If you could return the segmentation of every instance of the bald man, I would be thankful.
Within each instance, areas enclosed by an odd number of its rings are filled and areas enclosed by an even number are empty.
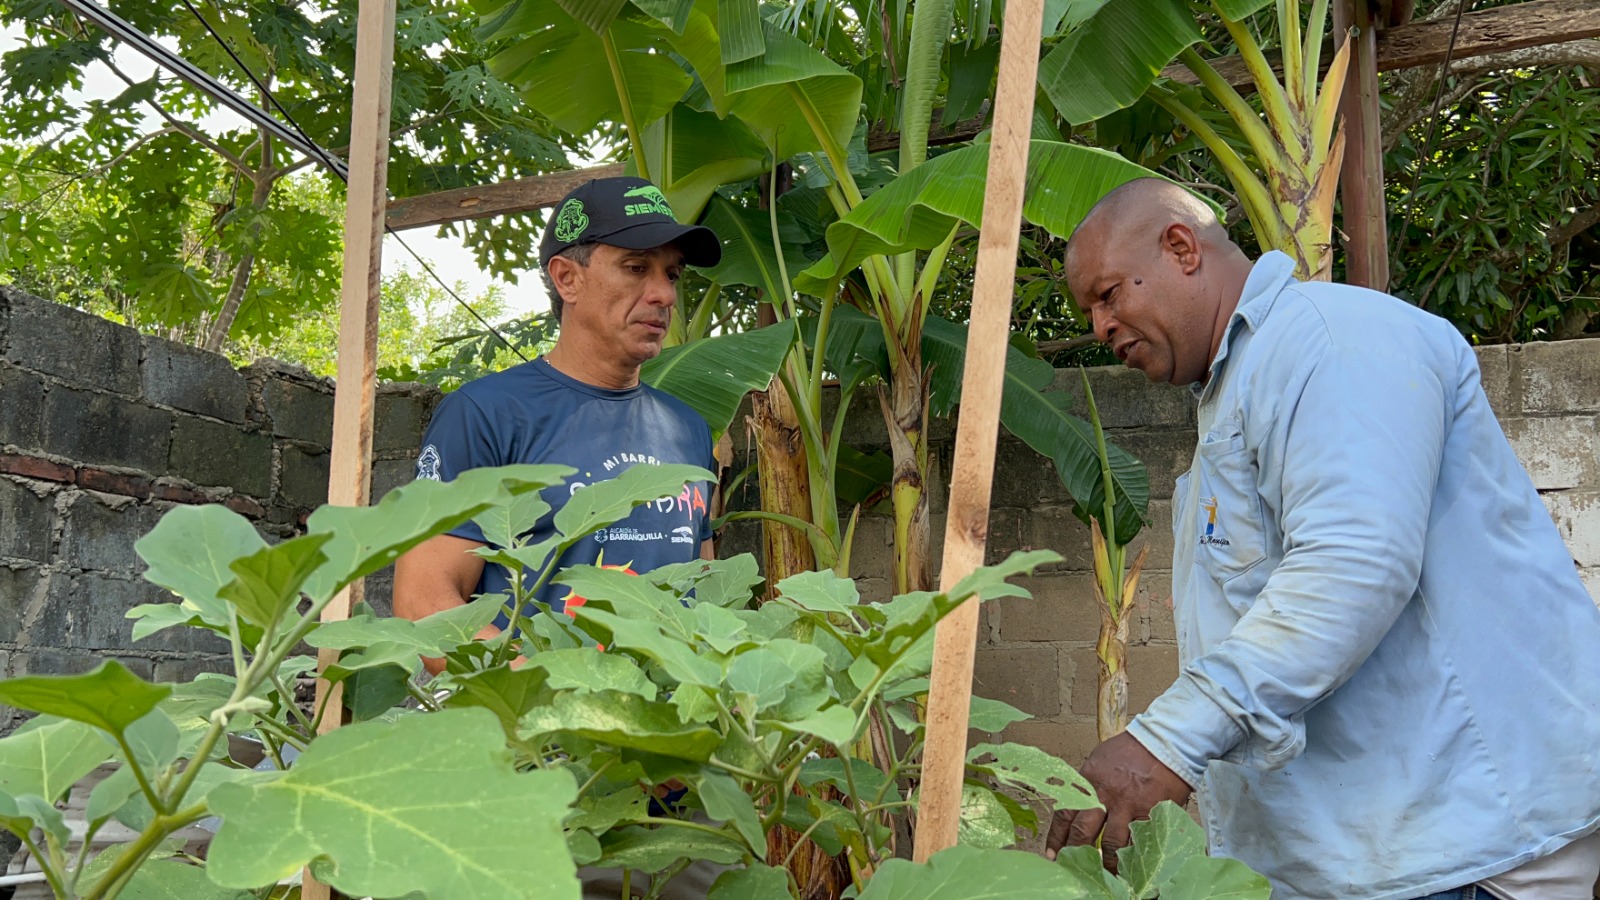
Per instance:
[[[1275,898],[1587,900],[1600,868],[1600,613],[1579,579],[1569,553],[1489,407],[1473,351],[1449,323],[1381,293],[1342,285],[1297,282],[1290,257],[1273,251],[1252,264],[1205,204],[1169,182],[1144,178],[1113,191],[1089,214],[1068,245],[1069,286],[1101,341],[1153,380],[1187,387],[1198,402],[1199,442],[1191,468],[1175,485],[1173,592],[1182,673],[1125,731],[1095,748],[1081,771],[1098,789],[1106,810],[1057,814],[1047,849],[1101,839],[1109,865],[1128,838],[1128,824],[1163,799],[1184,803],[1195,790],[1213,854],[1239,858],[1272,879]]]

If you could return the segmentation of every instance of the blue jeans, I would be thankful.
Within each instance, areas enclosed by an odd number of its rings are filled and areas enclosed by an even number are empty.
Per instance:
[[[1426,897],[1416,898],[1416,900],[1496,900],[1495,896],[1485,889],[1475,884],[1428,895]]]

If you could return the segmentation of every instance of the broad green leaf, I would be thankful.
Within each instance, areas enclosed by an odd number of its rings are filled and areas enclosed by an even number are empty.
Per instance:
[[[848,707],[837,705],[786,724],[795,730],[812,734],[836,746],[848,745],[855,737],[856,716]]]
[[[1135,900],[1127,883],[1106,871],[1100,849],[1090,844],[1059,848],[1056,864],[1078,876],[1087,889],[1084,896],[1093,900]]]
[[[1057,809],[1088,809],[1100,807],[1092,787],[1078,772],[1065,762],[1035,747],[1012,743],[998,745],[985,743],[974,746],[968,753],[968,764],[1002,782],[1018,786],[1050,799]],[[992,762],[978,763],[979,759],[990,754],[994,757]]]
[[[1002,731],[1011,724],[1031,718],[1031,716],[1004,702],[980,697],[974,696],[970,700],[969,727],[976,730],[993,733]]]
[[[716,720],[720,712],[710,692],[705,689],[691,685],[680,685],[673,693],[669,702],[677,710],[679,718],[684,724],[699,723],[708,723]]]
[[[177,594],[184,601],[183,606],[206,622],[226,627],[231,617],[220,595],[220,590],[238,577],[230,567],[234,561],[263,549],[267,544],[244,517],[219,505],[177,506],[164,515],[153,530],[135,543],[135,551],[149,565],[143,575],[146,579]],[[149,628],[145,635],[160,628]]]
[[[860,112],[862,80],[801,40],[768,21],[761,22],[767,51],[761,56],[726,66],[724,76],[731,111],[766,143],[774,158],[786,159],[800,152],[825,149],[808,122],[815,121],[828,142],[841,149],[849,146]],[[698,74],[705,78],[707,66],[691,57]]]
[[[902,174],[827,228],[828,255],[794,279],[795,290],[817,296],[836,274],[854,269],[867,257],[936,247],[960,221],[980,228],[989,149],[985,143],[946,153]],[[1105,194],[1122,183],[1156,174],[1111,152],[1079,145],[1033,140],[1030,147],[1023,210],[1024,218],[1058,237],[1068,238],[1079,222]]]
[[[780,301],[787,296],[785,275],[791,277],[811,265],[803,253],[799,241],[782,241],[786,215],[779,214],[779,235],[774,237],[769,211],[740,206],[717,196],[709,203],[703,224],[712,229],[724,243],[723,255],[717,266],[705,270],[706,276],[722,285],[743,285],[761,289],[767,297]],[[782,324],[792,332],[793,325],[791,321]]]
[[[753,862],[748,867],[723,872],[712,885],[706,900],[771,900],[787,895],[788,881],[785,870]]]
[[[693,577],[673,577],[670,566],[644,573],[654,584],[670,584],[682,594],[693,589],[695,606],[712,605],[723,608],[743,609],[749,605],[754,587],[764,581],[754,556],[746,552],[730,559],[700,560],[680,565],[684,573],[693,573]]]
[[[633,465],[615,477],[583,486],[573,491],[566,504],[555,514],[554,528],[570,542],[627,517],[635,507],[668,496],[693,503],[696,494],[706,490],[702,482],[716,482],[712,473],[700,467],[679,464]],[[709,503],[709,494],[702,501]]]
[[[338,660],[329,664],[322,674],[331,683],[340,683],[361,673],[384,668],[397,668],[406,672],[408,677],[415,677],[422,669],[421,657],[415,647],[398,643],[377,643],[368,647],[341,652]]]
[[[501,608],[500,595],[486,595],[465,604],[435,613],[416,621],[387,616],[357,615],[344,620],[323,624],[307,636],[307,643],[317,648],[345,650],[360,648],[398,647],[409,650],[412,655],[437,656],[473,639],[477,632],[494,620]]]
[[[836,856],[843,852],[846,846],[860,843],[861,839],[858,822],[852,813],[836,803],[822,801],[810,796],[790,801],[781,820],[782,824],[800,833],[809,833],[812,841],[830,855]]]
[[[131,725],[149,713],[173,688],[163,685],[153,685],[134,676],[118,660],[108,660],[89,673],[71,676],[23,676],[0,681],[0,701],[19,708],[83,722],[119,736]]]
[[[109,776],[102,780],[91,790],[85,813],[85,820],[91,823],[98,822],[118,813],[140,790],[132,769],[123,765]]]
[[[564,569],[553,581],[568,586],[578,595],[590,601],[602,601],[610,605],[611,610],[619,615],[642,620],[668,623],[677,621],[677,614],[683,608],[680,600],[671,592],[657,586],[648,579],[640,577],[628,570],[588,565],[577,565]]]
[[[178,727],[166,713],[158,707],[128,727],[124,733],[124,739],[132,750],[134,758],[146,773],[154,774],[169,765],[178,758],[181,736]],[[106,741],[115,747],[116,743],[106,736]]]
[[[731,777],[718,771],[707,769],[698,783],[698,796],[708,816],[715,820],[730,823],[747,842],[752,852],[758,855],[764,854],[767,846],[765,834],[755,806],[749,794]]]
[[[749,180],[771,168],[766,148],[744,123],[733,117],[723,118],[680,103],[659,120],[643,127],[640,141],[652,179],[661,189],[677,219],[684,223],[699,221],[709,227],[725,242],[723,261],[743,248],[736,242],[727,242],[732,234],[715,223],[706,205],[726,202],[716,195],[716,188]],[[725,283],[722,278],[712,275],[713,280]]]
[[[948,593],[951,598],[959,600],[974,596],[984,600],[1005,596],[1029,596],[1026,591],[1008,583],[1008,579],[1030,573],[1039,566],[1057,562],[1063,558],[1053,550],[1015,551],[999,563],[980,567],[959,581]]]
[[[636,766],[631,766],[633,778],[611,777],[612,772],[605,773],[581,800],[564,825],[569,829],[585,829],[599,834],[611,829],[619,823],[641,821],[649,816],[650,797],[640,783],[644,778],[643,770]]]
[[[485,537],[492,546],[502,548],[512,548],[515,539],[534,528],[540,518],[550,511],[550,506],[537,491],[516,496],[485,511],[474,517],[474,521],[483,531]]]
[[[1270,4],[1271,0],[1214,0],[1216,6],[1226,18],[1235,22],[1243,20],[1259,10]]]
[[[776,638],[768,641],[763,649],[778,656],[794,674],[793,680],[788,684],[782,701],[764,712],[764,717],[782,721],[805,717],[817,710],[832,696],[827,677],[827,654],[814,644],[804,644],[788,638]]]
[[[0,790],[0,827],[20,836],[28,834],[36,827],[44,831],[55,845],[64,850],[72,837],[62,812],[49,801],[35,795],[15,796]]]
[[[361,723],[322,735],[283,776],[265,783],[222,785],[211,792],[210,807],[224,819],[208,854],[208,873],[220,884],[237,887],[257,886],[287,877],[320,855],[330,859],[329,881],[341,892],[358,896],[396,896],[415,891],[437,899],[532,896],[576,899],[581,894],[560,824],[577,792],[570,774],[553,770],[516,773],[500,729],[489,712],[469,709],[403,717],[392,723]]]
[[[233,561],[228,567],[237,577],[219,590],[218,596],[234,604],[244,619],[263,628],[276,624],[281,617],[298,602],[301,587],[310,576],[327,559],[320,548],[333,537],[328,534],[308,534],[268,547]]]
[[[113,751],[94,728],[81,722],[63,719],[43,722],[0,739],[0,790],[13,796],[36,795],[51,803],[57,800],[76,782],[112,756]]]
[[[523,734],[534,735],[567,733],[601,743],[699,762],[705,762],[723,740],[717,732],[701,726],[682,724],[675,708],[669,704],[647,701],[635,695],[611,691],[577,694],[573,693],[559,694],[550,704],[537,706],[526,713],[519,724]]]
[[[1192,11],[1182,0],[1108,0],[1039,61],[1038,82],[1061,116],[1074,125],[1079,125],[1135,103],[1181,50],[1203,40]]]
[[[754,698],[756,711],[766,710],[783,700],[788,685],[795,680],[796,673],[780,655],[763,648],[756,648],[734,658],[728,669],[727,684],[731,690]]]
[[[692,610],[694,635],[717,653],[730,655],[746,644],[752,642],[752,635],[748,634],[745,622],[735,612],[711,605],[697,605]]]
[[[468,470],[449,483],[420,478],[386,494],[378,504],[365,507],[322,506],[308,518],[307,533],[334,535],[322,548],[329,560],[303,587],[314,598],[325,598],[350,581],[381,569],[424,540],[445,532],[509,498],[561,483],[575,470],[563,465],[515,465]]]
[[[1203,856],[1194,856],[1185,861],[1172,876],[1159,886],[1159,896],[1164,900],[1268,900],[1272,894],[1270,881],[1238,860]]]
[[[554,0],[563,10],[596,33],[604,32],[625,5],[628,0]]]
[[[206,802],[213,790],[222,784],[268,782],[282,776],[277,772],[258,772],[221,765],[214,762],[204,764],[182,799],[180,807]],[[135,790],[124,804],[114,811],[115,819],[136,832],[149,828],[156,814],[141,791]]]
[[[805,761],[802,765],[797,780],[809,789],[821,784],[831,785],[845,795],[862,802],[873,802],[883,788],[886,780],[884,772],[875,766],[863,760],[834,757],[822,757]],[[850,767],[850,777],[846,777],[845,768],[847,760]],[[855,795],[851,790],[851,776],[855,785]],[[887,799],[895,799],[891,791]]]
[[[766,49],[758,0],[722,0],[718,4],[718,32],[721,38],[721,60],[724,65],[735,63],[763,55]]]
[[[250,900],[257,895],[250,892],[219,886],[207,874],[204,868],[172,859],[155,859],[144,862],[118,895],[121,900]]]
[[[794,340],[795,326],[791,320],[751,331],[720,335],[690,342],[664,351],[641,368],[641,380],[684,401],[711,425],[714,436],[719,437],[729,428],[744,398],[750,391],[767,389]]]
[[[658,689],[633,660],[622,654],[598,652],[591,647],[544,651],[531,657],[526,667],[542,670],[548,674],[548,685],[555,690],[575,690],[580,692],[611,691],[635,695],[647,701],[656,700]]]
[[[986,849],[1001,849],[1016,844],[1016,827],[1009,812],[993,790],[969,782],[962,785],[962,801],[958,826],[958,842]]]
[[[131,636],[135,642],[174,626],[204,627],[208,625],[215,627],[217,623],[208,623],[201,616],[196,605],[186,601],[179,603],[140,604],[128,610],[124,617],[135,620]]]
[[[627,868],[647,872],[658,872],[681,859],[707,860],[716,863],[729,865],[742,861],[747,850],[733,835],[720,836],[704,831],[670,827],[645,828],[635,826],[610,832],[602,842],[605,854],[597,865],[606,868]]]
[[[859,593],[853,580],[841,577],[830,570],[801,572],[788,577],[778,583],[777,588],[779,596],[803,608],[820,612],[852,615],[859,611],[860,601]]]
[[[407,684],[415,676],[416,668],[414,661],[411,666],[393,665],[363,667],[352,672],[343,681],[343,692],[345,708],[352,722],[365,722],[384,716],[411,696]]]
[[[1136,898],[1151,898],[1192,858],[1205,855],[1206,845],[1204,833],[1182,808],[1169,801],[1163,801],[1151,810],[1148,821],[1136,821],[1130,824],[1131,844],[1118,851],[1119,875],[1128,882]]]
[[[534,664],[550,653],[546,652],[520,669],[512,670],[508,664],[460,677],[457,682],[457,691],[445,701],[448,708],[482,707],[494,713],[508,736],[515,736],[520,726],[521,718],[538,704],[548,702],[550,697],[547,672]],[[601,655],[590,649],[569,651],[552,651]]]
[[[874,876],[860,896],[862,900],[1007,900],[1054,900],[1085,896],[1079,876],[1034,854],[1009,850],[988,850],[966,845],[959,845],[935,854],[926,865],[898,859],[888,860]]]
[[[592,623],[606,630],[606,645],[638,652],[662,666],[670,676],[681,682],[713,689],[720,687],[722,680],[722,669],[715,661],[696,654],[690,646],[679,639],[665,635],[658,624],[632,620],[586,605],[575,610],[579,624]]]

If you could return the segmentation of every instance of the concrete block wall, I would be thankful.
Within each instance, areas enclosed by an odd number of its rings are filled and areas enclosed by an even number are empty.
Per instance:
[[[333,384],[271,360],[236,370],[225,357],[139,333],[109,321],[0,287],[0,677],[82,671],[114,656],[144,677],[171,681],[225,665],[226,643],[190,629],[172,629],[134,644],[125,611],[138,604],[170,601],[170,594],[138,577],[143,567],[132,546],[177,504],[221,503],[249,518],[269,541],[296,534],[310,510],[326,501]],[[375,441],[374,492],[377,496],[410,478],[421,430],[438,396],[432,388],[405,384],[380,390]],[[380,575],[368,592],[378,606],[387,602],[387,582]],[[14,712],[0,706],[0,734],[10,729]]]

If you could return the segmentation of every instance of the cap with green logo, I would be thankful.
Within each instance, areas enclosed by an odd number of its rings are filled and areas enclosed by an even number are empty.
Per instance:
[[[590,180],[569,193],[554,210],[541,243],[540,262],[543,266],[550,258],[570,247],[581,244],[602,243],[627,249],[644,250],[672,243],[683,253],[685,263],[696,266],[714,266],[721,258],[721,245],[715,234],[704,226],[679,224],[662,192],[648,181],[634,176]]]

